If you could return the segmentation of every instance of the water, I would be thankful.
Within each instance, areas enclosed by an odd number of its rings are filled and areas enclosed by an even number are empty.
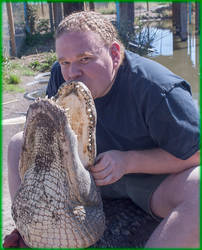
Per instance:
[[[162,28],[154,27],[156,26],[145,27],[148,33],[148,37],[153,37],[153,42],[152,40],[151,45],[154,51],[149,53],[147,56],[151,59],[160,63],[168,68],[173,72],[180,76],[190,83],[194,100],[199,106],[199,36],[195,34],[194,26],[189,24],[188,31],[188,37],[187,41],[182,42],[179,37],[174,35],[173,32],[172,27]]]

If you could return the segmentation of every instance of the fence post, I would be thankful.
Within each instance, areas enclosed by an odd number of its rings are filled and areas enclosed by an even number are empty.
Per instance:
[[[30,30],[28,22],[27,11],[27,4],[28,3],[24,2],[24,11],[25,25],[26,32],[30,33]]]
[[[16,50],[15,35],[15,31],[13,17],[12,6],[11,2],[6,2],[7,10],[9,25],[9,30],[11,41],[11,54],[12,56],[16,56]]]
[[[55,32],[54,31],[53,17],[53,14],[52,3],[50,2],[48,2],[49,10],[49,17],[50,19],[51,33]]]

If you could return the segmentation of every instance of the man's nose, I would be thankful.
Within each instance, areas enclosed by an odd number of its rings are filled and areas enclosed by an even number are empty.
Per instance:
[[[69,65],[69,66],[68,74],[69,80],[74,80],[79,77],[81,76],[81,69],[78,67],[79,66],[73,63]]]

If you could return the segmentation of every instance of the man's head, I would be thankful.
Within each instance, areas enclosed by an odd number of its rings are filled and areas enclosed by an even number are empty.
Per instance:
[[[72,80],[76,80],[84,82],[90,90],[94,98],[102,97],[109,91],[112,85],[120,64],[122,60],[124,52],[124,48],[122,44],[118,39],[118,36],[116,31],[112,24],[100,14],[93,12],[83,12],[74,13],[64,19],[59,25],[56,34],[56,51],[61,68],[63,76],[66,81]]]

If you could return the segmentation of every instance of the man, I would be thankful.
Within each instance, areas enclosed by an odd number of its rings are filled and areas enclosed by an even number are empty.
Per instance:
[[[66,17],[59,25],[56,35],[56,52],[59,62],[54,65],[47,90],[48,97],[55,95],[59,86],[65,81],[76,80],[84,82],[91,92],[95,102],[97,113],[97,125],[96,129],[97,149],[98,154],[94,166],[90,169],[96,184],[101,187],[102,196],[115,198],[130,197],[134,202],[161,222],[152,234],[145,247],[199,247],[199,119],[198,114],[191,96],[189,83],[159,64],[128,51],[124,51],[124,47],[119,40],[115,29],[103,16],[94,12],[79,12]],[[20,183],[17,169],[21,142],[21,135],[16,135],[9,144],[8,161],[10,191],[12,200]]]

